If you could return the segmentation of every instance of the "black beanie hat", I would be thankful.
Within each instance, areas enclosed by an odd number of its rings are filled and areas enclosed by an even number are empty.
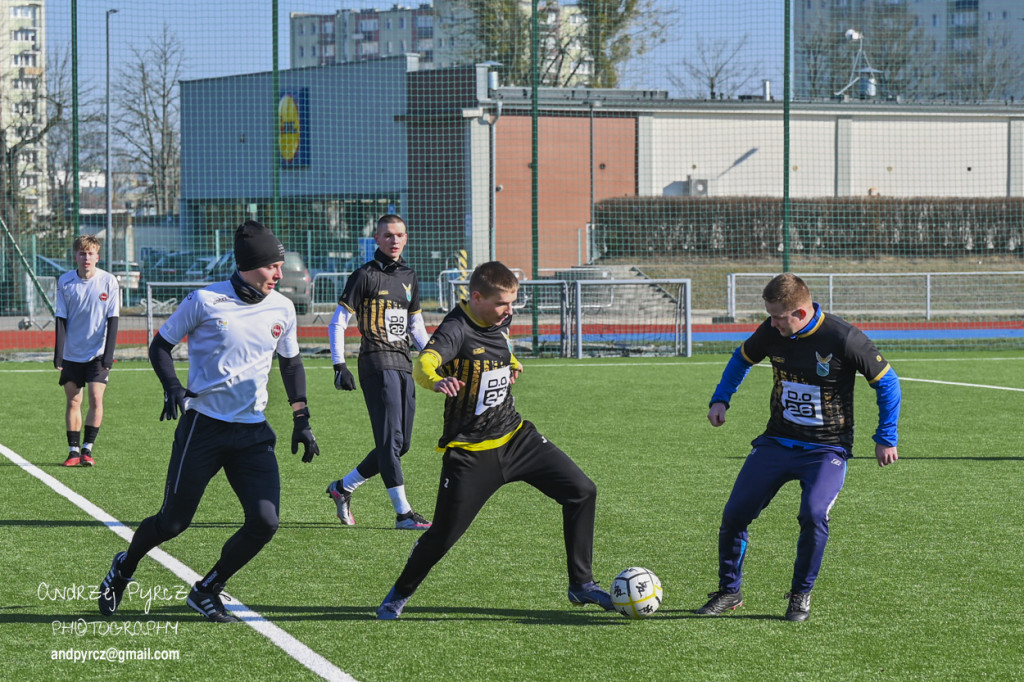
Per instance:
[[[269,265],[274,262],[283,261],[285,250],[281,243],[268,228],[255,220],[247,220],[238,227],[235,234],[234,253],[238,271],[245,271],[252,270]]]

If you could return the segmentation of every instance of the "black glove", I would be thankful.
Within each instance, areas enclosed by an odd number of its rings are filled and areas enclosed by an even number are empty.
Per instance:
[[[186,409],[184,399],[187,397],[196,397],[196,394],[179,385],[169,390],[165,390],[163,409],[160,417],[160,421],[167,420],[178,420],[179,413],[184,413]]]
[[[350,391],[355,390],[356,387],[353,376],[345,363],[339,363],[333,365],[335,372],[334,383],[336,390],[341,390]]]
[[[307,406],[293,413],[293,428],[291,446],[291,450],[292,454],[296,454],[300,443],[304,444],[304,453],[302,459],[303,463],[308,463],[312,461],[314,456],[319,454],[319,449],[315,437],[312,432],[309,422],[309,411]]]

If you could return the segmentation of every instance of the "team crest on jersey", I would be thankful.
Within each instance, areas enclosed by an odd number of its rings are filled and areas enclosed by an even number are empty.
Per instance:
[[[407,301],[411,301],[411,284],[404,284],[403,282],[403,288],[404,288]]]
[[[228,320],[223,319],[219,319],[215,321],[219,331],[224,332],[229,329],[229,325]]]
[[[823,357],[815,351],[817,363],[816,368],[816,373],[820,376],[827,377],[830,371],[830,363],[833,357],[833,353]]]
[[[486,349],[482,347],[478,347],[478,348],[473,349],[472,354],[475,355],[482,354],[484,353]]]
[[[105,292],[101,292],[99,295],[99,300],[104,301],[104,302],[108,300],[108,294]]]
[[[280,337],[284,330],[282,323],[274,323],[271,328],[271,332],[272,336],[276,339]]]

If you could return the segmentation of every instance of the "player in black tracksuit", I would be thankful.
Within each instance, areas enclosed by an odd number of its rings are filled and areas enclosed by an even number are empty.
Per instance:
[[[513,272],[497,261],[480,265],[470,278],[470,301],[463,301],[445,317],[430,339],[413,372],[419,384],[446,395],[443,432],[438,447],[444,454],[433,524],[416,543],[402,573],[376,613],[381,620],[398,619],[406,603],[428,573],[463,534],[487,500],[504,484],[523,480],[560,504],[563,510],[563,529],[568,565],[570,602],[579,605],[595,603],[611,611],[611,597],[593,581],[592,560],[597,487],[577,465],[517,413],[510,388],[523,368],[512,353],[509,335],[512,307],[519,287]]]
[[[406,225],[398,215],[386,214],[378,220],[375,239],[378,246],[373,259],[359,268],[349,277],[329,327],[336,390],[354,390],[355,382],[345,362],[344,334],[350,320],[354,317],[362,337],[358,359],[359,378],[373,433],[374,447],[359,464],[341,479],[331,482],[326,491],[336,504],[338,517],[343,525],[354,525],[350,497],[357,487],[379,473],[395,510],[397,529],[424,530],[431,524],[413,509],[406,497],[401,457],[409,451],[415,411],[415,392],[410,355],[410,336],[420,351],[425,346],[428,336],[421,311],[418,280],[415,273],[400,256],[408,240]]]

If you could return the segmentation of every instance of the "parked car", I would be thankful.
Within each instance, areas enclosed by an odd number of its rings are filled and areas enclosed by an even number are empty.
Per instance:
[[[189,266],[185,273],[184,279],[191,281],[205,281],[210,279],[209,272],[213,266],[219,259],[215,254],[200,256]]]
[[[167,253],[154,263],[145,275],[145,281],[150,282],[161,281],[165,282],[184,281],[194,281],[187,278],[186,273],[199,257],[208,254],[192,251],[181,251]]]
[[[278,282],[276,289],[292,301],[298,314],[304,314],[309,311],[311,302],[311,279],[309,271],[302,257],[298,252],[286,251],[282,273],[282,279]]]

